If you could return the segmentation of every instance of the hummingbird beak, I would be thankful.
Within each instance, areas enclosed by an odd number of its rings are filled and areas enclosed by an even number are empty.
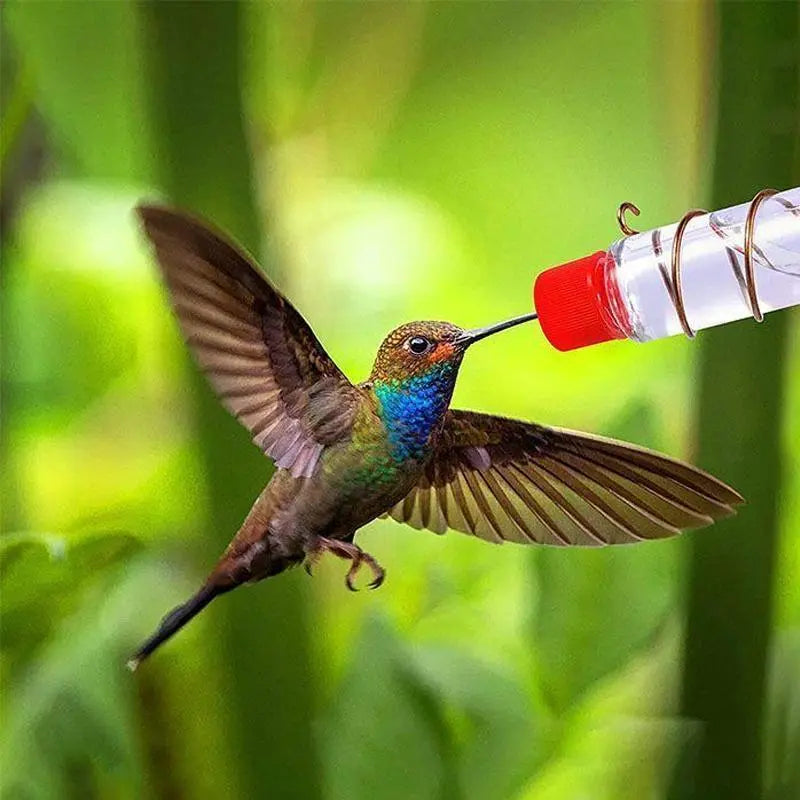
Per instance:
[[[492,325],[485,327],[463,331],[461,335],[454,342],[464,348],[482,339],[499,332],[523,323],[538,319],[537,313],[529,313]]]

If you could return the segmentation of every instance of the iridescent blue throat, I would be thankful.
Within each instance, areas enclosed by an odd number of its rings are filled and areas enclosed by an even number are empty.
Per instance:
[[[380,414],[385,425],[393,458],[398,461],[409,459],[423,459],[427,453],[427,447],[432,430],[441,419],[448,406],[453,390],[456,365],[444,361],[423,374],[374,384],[374,391],[380,403]]]

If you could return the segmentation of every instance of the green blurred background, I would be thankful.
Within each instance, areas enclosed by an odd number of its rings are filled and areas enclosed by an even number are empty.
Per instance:
[[[740,203],[768,184],[782,189],[800,183],[800,10],[797,4],[549,3],[4,3],[2,7],[2,526],[1,789],[3,798],[241,798],[512,800],[800,797],[800,332],[796,312],[648,345],[613,343],[569,354],[555,353],[535,328],[526,326],[469,352],[454,404],[621,437],[694,461],[735,484],[749,501],[736,519],[676,540],[600,552],[497,547],[456,534],[438,537],[379,520],[358,537],[388,570],[380,592],[346,593],[341,563],[325,559],[312,580],[299,571],[224,597],[132,677],[124,658],[168,610],[191,592],[238,525],[272,469],[216,401],[188,359],[131,212],[141,198],[161,198],[211,217],[251,248],[352,379],[362,379],[385,332],[408,319],[443,318],[470,327],[527,311],[536,272],[612,242],[616,205],[630,199],[642,206],[644,227],[670,222],[692,206]]]

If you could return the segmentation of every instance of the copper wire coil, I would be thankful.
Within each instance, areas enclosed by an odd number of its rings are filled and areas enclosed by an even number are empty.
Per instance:
[[[778,194],[777,190],[766,188],[757,193],[750,204],[745,221],[743,247],[736,247],[726,241],[724,245],[734,274],[746,298],[751,313],[756,322],[761,322],[764,316],[759,304],[754,268],[754,254],[766,262],[765,256],[754,242],[757,211],[764,201]],[[664,262],[659,228],[652,232],[652,246],[658,261],[659,270],[677,314],[683,332],[690,338],[694,338],[696,332],[689,323],[683,291],[682,245],[685,232],[690,220],[709,213],[702,209],[691,209],[682,216],[677,225],[672,244],[671,261],[669,270]],[[640,234],[627,223],[625,215],[629,212],[638,216],[641,210],[633,203],[625,202],[617,209],[617,221],[621,231],[625,237]],[[800,210],[782,197],[774,198],[793,213],[798,214]],[[710,227],[721,239],[725,239],[725,234],[711,219]],[[743,257],[744,269],[740,268],[737,253]]]

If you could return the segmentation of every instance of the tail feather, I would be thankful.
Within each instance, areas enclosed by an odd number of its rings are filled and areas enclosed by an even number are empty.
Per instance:
[[[216,586],[212,584],[206,584],[184,604],[178,606],[166,615],[153,635],[148,638],[128,661],[127,666],[131,671],[135,671],[141,662],[145,659],[163,643],[170,638],[199,613],[217,596],[230,590],[234,586]]]

